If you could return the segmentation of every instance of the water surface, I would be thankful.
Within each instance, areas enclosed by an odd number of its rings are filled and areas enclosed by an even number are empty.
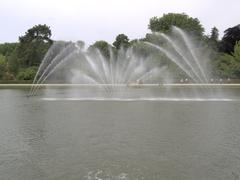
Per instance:
[[[237,180],[240,176],[240,118],[239,114],[240,106],[240,101],[117,101],[75,101],[67,100],[52,101],[44,100],[40,97],[27,97],[28,90],[20,89],[0,89],[0,179],[48,180],[103,179],[136,179],[187,180],[204,180],[208,179],[215,180]]]

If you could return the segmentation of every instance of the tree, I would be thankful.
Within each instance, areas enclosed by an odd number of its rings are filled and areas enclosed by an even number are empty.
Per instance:
[[[132,39],[129,43],[131,46],[136,44],[140,42],[142,40],[138,39]]]
[[[50,28],[46,25],[37,25],[26,31],[25,36],[20,36],[19,39],[20,43],[17,49],[17,55],[19,59],[19,61],[22,67],[37,66],[40,64],[42,59],[52,43],[51,36],[51,32]]]
[[[80,40],[79,40],[75,43],[82,49],[84,49],[85,45],[85,42]]]
[[[211,30],[210,40],[217,42],[219,37],[219,30],[215,27],[214,26]]]
[[[226,53],[230,54],[230,53],[234,51],[234,47],[236,43],[236,42],[240,40],[240,24],[236,26],[235,26],[224,31],[224,35],[220,44],[220,51]]]
[[[19,64],[17,56],[16,51],[13,52],[7,57],[8,67],[9,72],[13,74],[13,75],[17,75],[19,68]]]
[[[214,26],[211,30],[211,34],[209,36],[205,36],[205,41],[209,48],[212,48],[214,51],[212,54],[216,55],[217,50],[218,52],[219,46],[219,32],[217,28],[215,27]]]
[[[92,46],[91,44],[90,49],[92,47],[96,48],[101,52],[103,56],[109,59],[110,58],[110,54],[109,49],[110,45],[105,41],[101,41],[103,40],[99,41],[96,41]]]
[[[15,52],[15,50],[18,45],[18,43],[3,43],[5,44],[0,44],[0,54],[2,54],[3,56],[7,56],[10,55],[14,50]]]
[[[113,46],[117,48],[115,49],[120,49],[121,47],[126,48],[130,46],[130,44],[128,36],[127,36],[124,34],[119,34],[116,38],[114,42],[113,41]]]
[[[216,64],[215,67],[216,67],[217,75],[222,76],[220,77],[233,78],[240,78],[240,42],[239,42],[234,46],[234,50],[232,54],[229,54],[225,53],[221,55],[220,56],[217,60],[215,64]]]
[[[0,79],[3,79],[6,74],[7,70],[7,65],[6,58],[2,55],[0,55]]]
[[[199,20],[196,18],[189,17],[187,14],[181,13],[182,14],[176,13],[169,13],[167,14],[163,14],[163,16],[161,17],[154,17],[150,19],[149,28],[151,31],[156,32],[160,32],[167,33],[171,31],[172,26],[176,26],[186,31],[191,34],[196,36],[201,37],[203,36],[204,29]]]

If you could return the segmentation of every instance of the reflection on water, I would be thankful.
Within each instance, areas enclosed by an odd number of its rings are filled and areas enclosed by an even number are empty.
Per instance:
[[[0,90],[0,179],[24,179],[28,180],[63,179],[147,179],[196,180],[200,179],[233,180],[239,179],[240,171],[240,124],[239,117],[240,101],[229,102],[217,101],[208,102],[204,101],[69,101],[47,101],[41,100],[42,96],[28,98],[26,90]],[[239,95],[235,93],[236,98]]]
[[[76,85],[72,85],[59,86],[47,86],[41,89],[41,91],[36,96],[45,100],[96,100],[123,101],[187,101],[239,101],[239,86],[226,84],[221,86],[220,84],[214,86],[213,84],[203,85],[186,84],[182,85],[181,84],[169,85],[147,84],[143,85],[134,85],[130,86],[126,85],[94,85]]]

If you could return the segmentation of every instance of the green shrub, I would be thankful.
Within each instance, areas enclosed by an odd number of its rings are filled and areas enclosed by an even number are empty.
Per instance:
[[[17,79],[20,80],[33,80],[37,71],[37,67],[30,67],[28,68],[20,69],[19,74],[18,72]]]

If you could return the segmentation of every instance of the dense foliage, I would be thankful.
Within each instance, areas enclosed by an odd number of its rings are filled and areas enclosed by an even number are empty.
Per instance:
[[[233,52],[234,48],[235,45],[237,41],[240,41],[240,23],[239,25],[229,28],[223,33],[225,33],[220,44],[220,51],[222,52],[229,53]]]
[[[203,27],[198,19],[191,17],[186,14],[173,13],[169,13],[159,17],[151,17],[148,28],[153,32],[158,32],[169,33],[173,25],[179,27],[190,34],[194,36],[199,43],[204,43],[208,48],[213,50],[210,55],[211,59],[209,66],[212,66],[212,71],[211,73],[213,77],[240,79],[240,25],[233,26],[224,31],[224,35],[222,39],[219,39],[219,30],[215,27],[212,28],[210,35],[205,35]],[[13,43],[6,43],[0,44],[0,80],[33,80],[39,65],[45,54],[53,42],[51,38],[52,34],[50,27],[46,25],[37,25],[27,30],[25,34],[19,37],[19,42]],[[112,45],[107,42],[102,40],[101,41],[97,41],[87,48],[90,52],[94,48],[99,49],[99,52],[108,59],[110,58],[110,48],[114,54],[121,48],[126,48],[142,41],[151,41],[151,34],[146,34],[146,37],[139,39],[134,39],[130,40],[126,34],[118,34]],[[149,52],[145,46],[139,46],[134,49],[144,56],[147,56]],[[82,41],[77,41],[78,46],[83,49],[86,44]],[[164,57],[158,54],[156,57],[164,62]],[[173,71],[177,71],[173,67]]]
[[[220,54],[215,63],[215,67],[217,72],[217,75],[220,75],[221,77],[228,78],[240,78],[240,42],[238,42],[234,47],[233,53],[229,54],[226,53]]]
[[[101,54],[107,58],[110,58],[110,53],[109,49],[111,45],[109,44],[107,43],[109,42],[103,41],[96,41],[94,44],[89,47],[89,49],[90,51],[92,47],[97,48],[101,53]]]
[[[2,55],[0,55],[0,79],[3,79],[5,75],[5,74],[7,71],[7,65],[6,58]]]
[[[201,37],[203,36],[204,29],[200,23],[200,21],[196,18],[189,17],[189,16],[183,13],[182,14],[174,13],[167,13],[169,14],[165,14],[161,17],[154,17],[150,19],[149,28],[151,31],[169,33],[172,27],[172,26],[176,26],[186,31],[191,34],[196,36]]]
[[[17,77],[19,80],[31,80],[33,79],[38,68],[39,67],[27,67],[29,68],[20,69]]]
[[[0,44],[0,54],[4,56],[7,56],[12,54],[15,50],[18,45],[18,43],[3,43],[5,44]]]
[[[28,30],[24,35],[19,37],[19,43],[8,43],[0,44],[0,79],[5,80],[31,80],[33,79],[38,67],[46,52],[47,52],[53,41],[51,39],[51,32],[50,28],[46,25],[36,25]]]

